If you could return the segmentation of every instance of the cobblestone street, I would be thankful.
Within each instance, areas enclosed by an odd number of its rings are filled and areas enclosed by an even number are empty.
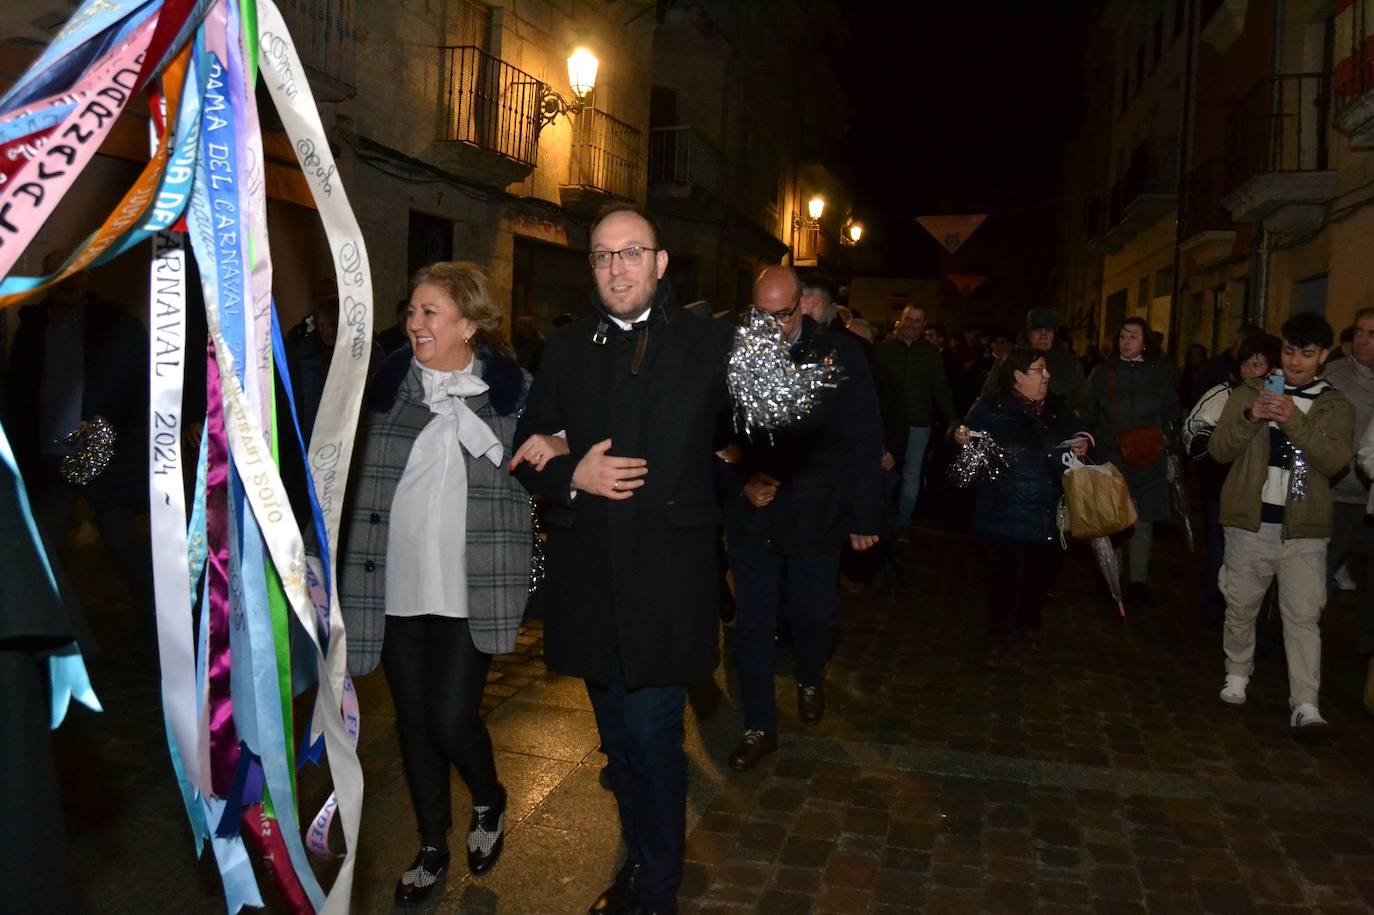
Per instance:
[[[1335,593],[1326,613],[1323,709],[1332,725],[1330,742],[1306,748],[1289,737],[1282,651],[1275,642],[1259,662],[1248,705],[1220,703],[1221,640],[1198,629],[1193,568],[1177,543],[1162,538],[1157,561],[1159,607],[1118,619],[1087,553],[1074,551],[1047,611],[1043,648],[1018,652],[995,674],[981,669],[981,566],[973,540],[927,531],[903,549],[903,579],[891,604],[884,592],[848,597],[842,638],[829,674],[829,711],[818,727],[798,725],[787,656],[779,662],[778,694],[783,715],[780,751],[752,773],[735,774],[723,763],[742,727],[731,695],[730,628],[726,629],[726,665],[692,693],[687,733],[692,773],[684,912],[1301,912],[1374,911],[1374,724],[1359,706],[1364,667],[1353,646],[1355,596]],[[57,736],[77,882],[86,911],[139,913],[223,911],[214,865],[196,859],[165,755],[152,652],[117,648],[133,624],[118,601],[92,613],[107,650],[90,664],[106,715],[76,709]],[[486,696],[499,769],[511,795],[510,834],[502,863],[482,881],[454,872],[434,912],[579,913],[613,877],[620,855],[613,801],[597,782],[603,760],[582,684],[545,673],[540,662],[540,628],[528,625],[518,654],[497,661]],[[378,674],[360,680],[366,798],[353,910],[390,912],[393,882],[415,852],[415,838],[385,685]],[[300,777],[308,817],[329,790],[317,770]],[[455,828],[467,823],[467,797],[455,775]],[[317,868],[326,885],[334,868]]]

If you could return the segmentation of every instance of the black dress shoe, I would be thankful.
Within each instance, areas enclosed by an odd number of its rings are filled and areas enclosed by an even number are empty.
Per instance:
[[[397,905],[405,907],[418,905],[424,902],[443,882],[447,872],[450,856],[446,850],[442,851],[433,846],[425,846],[420,849],[411,866],[402,876],[395,889],[394,899]]]
[[[822,718],[825,711],[825,696],[823,683],[815,686],[805,686],[799,683],[797,687],[798,701],[798,714],[801,721],[807,724],[817,724]]]
[[[728,761],[731,768],[737,771],[747,771],[755,768],[764,757],[776,752],[778,746],[776,734],[770,734],[760,730],[746,730],[741,742],[730,756]]]
[[[469,829],[467,848],[467,859],[470,872],[475,876],[482,876],[494,867],[501,854],[504,844],[504,817],[507,801],[506,790],[501,786],[499,804],[489,807],[474,807]]]
[[[639,866],[627,861],[620,871],[614,883],[602,893],[588,911],[588,915],[633,915],[639,910],[636,899]]]

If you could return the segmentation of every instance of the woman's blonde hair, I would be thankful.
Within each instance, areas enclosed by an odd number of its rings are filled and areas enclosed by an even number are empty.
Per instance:
[[[494,352],[510,355],[510,346],[502,332],[504,317],[503,311],[490,296],[487,277],[481,268],[471,262],[441,261],[422,268],[412,277],[410,288],[412,294],[420,285],[429,284],[441,288],[457,305],[460,316],[470,321],[476,326],[475,337],[471,342],[474,349],[484,346]]]

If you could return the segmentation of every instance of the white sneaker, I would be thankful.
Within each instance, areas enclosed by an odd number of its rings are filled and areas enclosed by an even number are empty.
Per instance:
[[[1227,674],[1225,678],[1225,684],[1219,695],[1224,702],[1235,705],[1244,704],[1246,700],[1246,692],[1249,678],[1241,675]]]
[[[1308,703],[1301,703],[1292,709],[1290,720],[1290,727],[1296,739],[1303,741],[1319,738],[1325,735],[1328,728],[1328,724],[1314,704]]]
[[[1348,564],[1343,564],[1335,573],[1332,580],[1336,588],[1341,591],[1353,591],[1357,590],[1357,584],[1353,578],[1349,570]]]

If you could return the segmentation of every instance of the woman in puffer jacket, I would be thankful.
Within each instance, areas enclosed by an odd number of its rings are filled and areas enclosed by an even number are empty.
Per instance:
[[[1062,491],[1063,455],[1067,447],[1080,456],[1087,451],[1088,436],[1079,433],[1073,413],[1057,398],[1048,396],[1050,377],[1043,355],[1028,348],[1015,348],[1000,364],[997,390],[980,397],[953,435],[958,444],[967,445],[975,431],[986,433],[1006,452],[1010,468],[996,479],[977,483],[974,532],[985,542],[988,642],[985,667],[998,668],[1018,632],[1029,646],[1038,646],[1042,611],[1060,566],[1061,554],[1056,523],[1056,507]]]

